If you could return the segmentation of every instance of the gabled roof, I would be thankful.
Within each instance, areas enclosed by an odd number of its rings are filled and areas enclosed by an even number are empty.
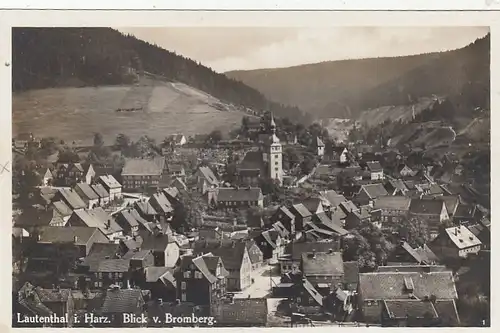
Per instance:
[[[85,196],[84,197],[84,199],[91,200],[95,200],[99,199],[99,197],[97,193],[95,193],[95,192],[89,184],[85,183],[79,183],[75,185],[75,189],[81,190],[80,191],[81,195]]]
[[[454,243],[457,248],[462,249],[471,247],[475,246],[479,246],[482,244],[480,240],[466,227],[462,225],[454,227],[446,228],[446,233],[449,239]]]
[[[460,320],[456,305],[455,300],[437,300],[434,302],[434,306],[440,318],[445,324],[449,324],[451,326],[457,326],[460,324]]]
[[[119,232],[123,230],[121,226],[117,223],[113,216],[106,212],[104,210],[102,207],[97,207],[87,211],[89,215],[93,217],[97,222],[98,220],[101,226],[99,227],[103,233],[108,234]]]
[[[109,194],[102,184],[95,184],[91,186],[93,187],[92,188],[97,195],[101,198],[105,198],[109,197]]]
[[[242,188],[238,189],[234,188],[219,188],[217,196],[217,202],[238,201],[257,201],[262,198],[262,193],[260,188]]]
[[[410,213],[415,214],[436,215],[440,215],[445,201],[435,198],[437,199],[412,199],[410,206]]]
[[[210,253],[221,258],[225,268],[228,269],[234,269],[239,270],[241,267],[244,254],[247,251],[245,242],[241,241],[224,240],[220,241],[203,240],[195,241],[194,248],[194,254]]]
[[[167,170],[172,173],[173,172],[182,172],[184,171],[184,167],[180,164],[170,164],[167,166]]]
[[[179,190],[175,187],[171,187],[167,188],[164,188],[163,191],[165,194],[166,195],[170,197],[176,199],[179,194]]]
[[[417,254],[419,255],[422,260],[423,263],[428,264],[438,263],[439,259],[438,258],[426,244],[425,243],[422,247],[416,248],[414,249]]]
[[[327,230],[331,230],[334,234],[337,234],[341,236],[348,234],[348,231],[343,228],[340,224],[338,224],[330,219],[326,214],[327,213],[322,212],[314,215],[313,218],[314,223],[311,224],[314,226],[318,225],[319,227]]]
[[[83,263],[86,266],[91,266],[95,264],[99,261],[105,259],[117,259],[120,252],[120,245],[113,243],[94,243],[91,248]]]
[[[138,289],[120,289],[116,290],[108,290],[105,295],[102,307],[100,310],[101,313],[136,313],[142,311],[142,303],[144,302],[142,290]]]
[[[379,300],[402,299],[408,299],[410,292],[405,289],[405,280],[411,278],[414,287],[412,294],[421,299],[435,295],[437,299],[457,299],[458,297],[452,271],[443,271],[441,272],[422,273],[420,272],[383,272],[359,273],[359,288],[361,296],[365,300]]]
[[[131,216],[141,225],[148,229],[148,224],[149,222],[144,219],[139,213],[136,209],[132,209],[129,211]],[[152,231],[151,229],[150,231]]]
[[[89,269],[90,272],[113,273],[111,272],[128,272],[130,267],[130,259],[104,259],[92,263]]]
[[[66,205],[63,201],[56,201],[54,202],[53,203],[54,209],[59,215],[64,217],[69,216],[71,216],[72,212],[71,208]]]
[[[76,237],[76,245],[86,245],[91,238],[96,232],[100,232],[97,228],[87,227],[58,227],[46,226],[39,229],[40,243],[61,243],[74,242]]]
[[[163,214],[169,213],[173,211],[172,205],[171,204],[163,193],[162,192],[160,193],[155,193],[150,199],[150,200],[154,200],[156,203],[161,209]]]
[[[316,139],[315,143],[317,147],[325,147],[325,145],[322,140],[318,137],[316,137]]]
[[[321,192],[320,191],[320,195],[324,198],[330,203],[332,207],[338,207],[342,202],[346,202],[347,201],[345,197],[343,195],[339,194],[332,190],[327,191]]]
[[[277,211],[277,212],[281,212],[286,215],[289,219],[293,220],[295,217],[293,213],[285,206],[280,206]]]
[[[375,162],[368,162],[366,163],[367,167],[370,172],[379,172],[384,170],[378,161],[373,161]]]
[[[242,169],[249,170],[262,170],[264,166],[264,164],[263,157],[261,152],[254,151],[250,151],[245,154],[245,155],[243,159],[238,165],[238,170]]]
[[[302,217],[303,218],[310,217],[312,214],[306,207],[304,204],[300,203],[296,204],[294,204],[290,209],[291,212],[296,216]]]
[[[383,209],[394,210],[409,211],[411,202],[411,199],[407,197],[403,196],[385,196],[383,197],[377,198],[374,202],[374,209]]]
[[[388,179],[387,182],[388,186],[389,185],[396,190],[398,190],[404,192],[408,190],[403,180],[399,179]]]
[[[286,245],[285,250],[285,254],[291,254],[292,259],[297,261],[301,260],[302,253],[312,253],[313,251],[317,253],[333,251],[339,251],[339,246],[338,242],[329,242],[325,241],[323,242],[304,242],[290,243]]]
[[[304,205],[308,211],[309,211],[312,213],[316,212],[318,209],[322,204],[323,200],[319,198],[318,198],[310,197],[312,198],[308,198],[302,201],[302,205]]]
[[[152,206],[149,201],[143,201],[139,200],[134,203],[134,207],[138,210],[138,212],[142,213],[145,215],[157,215],[158,213]]]
[[[116,215],[120,216],[128,223],[130,227],[135,227],[139,225],[139,224],[135,218],[132,215],[129,210],[122,210]]]
[[[340,203],[340,205],[339,205],[344,212],[346,214],[359,210],[359,208],[351,201],[347,201]]]
[[[280,236],[284,238],[291,234],[290,233],[286,228],[281,222],[277,222],[273,224],[273,229],[277,231]]]
[[[261,262],[262,262],[262,253],[260,249],[255,243],[254,241],[246,241],[247,249],[250,260],[251,263],[254,264]]]
[[[379,183],[375,184],[362,185],[359,193],[364,192],[368,195],[369,199],[374,199],[388,195],[387,191],[382,184]]]
[[[344,268],[343,264],[342,255],[340,252],[333,252],[331,253],[302,253],[301,259],[302,261],[303,272],[305,276],[329,276],[344,275]]]
[[[149,283],[153,283],[159,280],[163,283],[172,287],[176,287],[176,280],[174,276],[174,269],[166,267],[147,267],[144,269],[145,273],[145,281]]]
[[[152,159],[127,159],[123,168],[122,172],[122,176],[136,175],[145,176],[143,175],[154,176],[160,176],[162,173],[162,167]]]
[[[267,242],[267,243],[271,245],[274,249],[277,248],[277,243],[276,243],[279,236],[279,233],[275,230],[271,229],[269,230],[263,231],[261,235]]]
[[[43,176],[44,179],[52,179],[53,177],[51,170],[48,168],[47,167],[46,171]]]
[[[217,185],[219,182],[217,178],[211,169],[208,167],[201,166],[199,169],[200,174],[206,179],[209,184],[213,185]]]
[[[111,175],[102,175],[104,176],[100,176],[99,178],[108,188],[113,189],[121,188],[123,186]]]
[[[85,203],[77,193],[72,189],[70,189],[60,188],[59,191],[60,195],[64,198],[66,202],[70,207],[71,208],[75,210],[77,209],[81,209],[86,207]]]
[[[302,280],[302,284],[304,288],[307,292],[316,302],[318,304],[321,306],[323,306],[323,296],[318,292],[307,278],[303,278]]]
[[[437,319],[438,318],[438,314],[432,302],[428,301],[418,300],[407,299],[403,300],[385,300],[384,305],[388,315],[392,319],[406,319],[408,316],[412,318],[427,318],[425,317]]]
[[[452,195],[444,195],[440,197],[445,203],[448,214],[452,215],[450,216],[454,215],[460,202],[460,198],[457,194],[456,196]]]
[[[143,251],[144,250],[161,251],[159,252],[165,251],[168,245],[175,242],[174,238],[171,237],[167,235],[163,235],[161,234],[157,235],[153,235],[149,234],[151,235],[145,235],[143,238],[143,242],[141,247]]]

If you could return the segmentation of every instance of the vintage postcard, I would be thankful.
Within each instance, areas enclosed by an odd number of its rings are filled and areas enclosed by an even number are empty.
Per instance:
[[[70,13],[58,16],[47,11],[47,17],[9,27],[11,83],[12,155],[8,169],[12,184],[12,327],[120,328],[227,327],[490,327],[490,220],[490,128],[491,124],[490,73],[492,27],[477,14],[471,22],[459,13],[450,18],[414,13],[368,16],[338,13],[335,20],[323,13],[279,15],[263,14],[263,21],[245,18],[245,13],[197,13],[202,19],[174,20],[189,13],[171,13],[169,21],[157,13]]]

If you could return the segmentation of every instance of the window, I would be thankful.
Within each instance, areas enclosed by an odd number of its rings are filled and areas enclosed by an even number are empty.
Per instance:
[[[202,279],[202,273],[197,271],[195,273],[195,278],[198,279]]]
[[[118,277],[121,278],[123,277],[123,273],[119,272],[121,273],[118,273]]]
[[[280,163],[277,161],[275,161],[275,165],[278,165]]]
[[[191,276],[191,272],[189,271],[185,271],[184,274],[184,278],[190,278]]]
[[[297,297],[297,303],[301,303],[302,299],[301,301],[301,297]]]
[[[103,287],[103,283],[102,282],[98,282],[98,286],[101,287]]]
[[[186,302],[187,299],[186,294],[187,293],[182,293],[181,296],[181,301]]]
[[[109,272],[111,273],[108,273],[109,280],[110,279],[114,278],[113,277],[113,273]]]
[[[98,274],[97,272],[98,279],[102,279],[102,274],[100,271]]]
[[[100,284],[96,281],[95,283],[94,281],[94,286],[97,288],[99,285]]]
[[[181,283],[181,290],[186,290],[186,283],[187,282],[183,281]]]

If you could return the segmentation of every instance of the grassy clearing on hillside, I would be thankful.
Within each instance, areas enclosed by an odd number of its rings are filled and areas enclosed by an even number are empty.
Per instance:
[[[117,134],[123,133],[134,139],[147,135],[159,141],[171,134],[178,133],[189,135],[200,133],[208,133],[214,130],[229,131],[240,125],[242,118],[245,114],[226,106],[227,111],[222,111],[215,105],[221,102],[211,96],[203,94],[182,84],[158,83],[152,85],[87,87],[81,88],[56,88],[36,90],[13,94],[13,136],[22,133],[31,132],[38,137],[53,136],[68,141],[91,141],[94,131],[102,134],[106,142],[113,142]],[[135,108],[142,107],[142,111],[126,112],[115,112],[120,108]]]

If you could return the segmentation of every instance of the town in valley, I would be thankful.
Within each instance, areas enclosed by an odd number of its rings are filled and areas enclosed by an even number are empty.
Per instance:
[[[13,134],[12,241],[12,327],[21,327],[361,327],[490,327],[490,165],[489,104],[484,104],[474,83],[462,88],[474,96],[458,107],[453,95],[404,96],[401,106],[370,106],[365,113],[334,123],[303,115],[284,103],[254,102],[262,97],[243,98],[245,78],[227,80],[235,93],[226,99],[207,83],[205,91],[222,102],[209,105],[211,112],[222,119],[233,112],[241,115],[231,129],[209,128],[202,132],[185,123],[185,130],[151,132],[146,128],[113,132],[105,127],[72,139],[70,132],[48,134],[26,129]],[[178,57],[178,68],[192,68],[191,76],[155,71],[153,56],[147,59],[141,48],[161,53],[156,46],[137,46],[137,55],[120,54],[103,61],[86,46],[78,50],[90,55],[83,60],[57,58],[61,65],[40,69],[26,64],[42,60],[20,56],[18,62],[33,73],[16,75],[16,53],[39,27],[14,31],[14,89],[17,95],[33,89],[43,92],[45,81],[30,81],[37,71],[50,70],[62,77],[82,69],[111,72],[103,84],[128,86],[128,94],[108,113],[118,119],[154,114],[147,104],[135,103],[149,82],[179,81],[190,86],[202,65]],[[61,44],[88,33],[79,28],[46,28],[48,34],[59,29]],[[81,43],[100,43],[97,35],[130,40],[134,37],[106,29]],[[465,48],[471,53],[486,44],[489,58],[489,35]],[[101,81],[79,74],[74,76],[94,87]],[[122,68],[108,59],[121,59],[129,56]],[[375,124],[375,114],[390,115]],[[30,321],[33,317],[66,319]],[[219,82],[220,76],[212,76],[209,82]],[[70,89],[87,89],[80,83]]]

